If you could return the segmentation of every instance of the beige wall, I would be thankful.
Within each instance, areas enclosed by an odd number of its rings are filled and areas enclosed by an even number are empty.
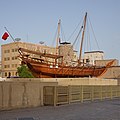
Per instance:
[[[44,101],[43,94],[43,87],[46,86],[56,86],[61,85],[59,86],[77,85],[117,85],[117,80],[100,79],[94,78],[61,78],[57,79],[49,78],[48,79],[44,78],[31,78],[33,79],[29,78],[10,78],[12,79],[7,79],[3,81],[0,81],[0,110],[4,110],[20,108],[31,107],[42,106],[43,104],[43,99]]]
[[[106,66],[107,63],[113,60],[114,60],[114,64],[113,62],[112,66],[119,66],[119,61],[116,59],[109,59],[105,60],[95,60],[96,67],[97,66]]]
[[[22,81],[17,80],[13,80],[9,81],[10,80],[4,81],[0,81],[0,110],[6,110],[20,108],[32,107],[41,106],[43,105],[43,86],[55,86],[58,84],[54,82],[50,83],[52,82],[43,82],[39,80],[33,80],[35,81],[31,80],[27,79],[28,80],[20,80]]]
[[[86,58],[87,59],[89,60],[89,64],[94,65],[95,65],[95,60],[103,60],[104,58],[104,52],[102,51],[93,51],[89,52],[85,52],[84,55],[83,59],[85,60],[84,62],[86,63]]]

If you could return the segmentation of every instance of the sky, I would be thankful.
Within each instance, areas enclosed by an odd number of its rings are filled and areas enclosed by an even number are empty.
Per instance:
[[[4,27],[8,27],[7,28],[14,38],[21,38],[21,41],[34,43],[39,44],[40,41],[44,41],[46,45],[52,45],[53,42],[55,38],[56,29],[57,29],[58,20],[61,19],[61,22],[64,35],[65,41],[69,40],[68,38],[70,37],[72,33],[83,18],[85,13],[86,12],[87,12],[93,27],[95,36],[99,45],[100,50],[104,51],[105,55],[105,59],[115,59],[113,58],[120,60],[119,46],[120,44],[120,13],[119,15],[120,9],[120,0],[0,0],[0,36],[2,36],[5,31]],[[5,41],[1,39],[0,45],[12,42],[12,40],[10,37]],[[95,42],[93,40],[91,44]]]

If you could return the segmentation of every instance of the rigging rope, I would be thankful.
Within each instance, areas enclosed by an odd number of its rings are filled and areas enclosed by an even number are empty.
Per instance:
[[[72,33],[68,39],[68,42],[72,37],[73,35],[81,24],[82,20],[82,18]],[[83,24],[82,23],[82,25],[83,25]]]
[[[87,32],[87,34],[85,34],[85,40],[84,40],[85,42],[84,42],[84,51],[86,51],[87,50],[88,51],[90,50],[91,52],[90,31],[89,31],[89,24],[88,24],[88,19],[86,20],[87,22],[86,22],[87,25],[86,25],[86,32]],[[87,48],[87,49],[86,48]],[[86,50],[85,49],[86,49]]]
[[[56,29],[55,36],[54,36],[51,46],[54,46],[54,44],[56,40],[57,32],[57,27]]]
[[[89,19],[88,19],[90,23],[91,28],[93,33],[93,35],[97,44],[98,49],[100,49],[99,45],[94,32],[91,22],[89,17],[88,16]]]
[[[63,30],[62,23],[61,24],[61,30],[62,40],[66,42],[66,39],[65,34]]]

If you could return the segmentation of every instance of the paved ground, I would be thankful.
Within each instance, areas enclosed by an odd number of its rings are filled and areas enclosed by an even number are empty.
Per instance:
[[[68,105],[64,105],[55,107],[51,106],[47,106],[34,108],[24,109],[15,110],[7,111],[1,111],[0,114],[0,120],[17,120],[17,118],[19,118],[18,120],[33,120],[31,119],[26,119],[29,118],[34,118],[36,120],[120,120],[120,99],[114,99],[116,100],[108,101],[110,100],[102,101],[98,101],[90,103],[89,102],[81,103],[76,103]],[[27,118],[25,119],[20,119],[21,118]]]

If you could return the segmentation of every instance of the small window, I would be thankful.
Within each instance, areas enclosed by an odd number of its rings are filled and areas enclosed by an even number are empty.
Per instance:
[[[14,49],[12,49],[12,52],[14,52]]]
[[[5,72],[5,77],[7,77],[7,72]]]
[[[12,64],[12,68],[14,68],[14,64]]]
[[[7,53],[10,53],[10,50],[7,50]]]
[[[14,57],[12,57],[12,60],[14,60]]]
[[[17,56],[15,56],[15,59],[17,59]]]
[[[6,53],[6,50],[4,50],[4,53]]]
[[[15,67],[17,67],[17,64],[15,64]]]
[[[15,48],[15,52],[19,51],[17,50],[19,49]]]
[[[10,60],[9,56],[7,59],[8,60]]]
[[[5,68],[8,66],[4,65],[4,69]]]

